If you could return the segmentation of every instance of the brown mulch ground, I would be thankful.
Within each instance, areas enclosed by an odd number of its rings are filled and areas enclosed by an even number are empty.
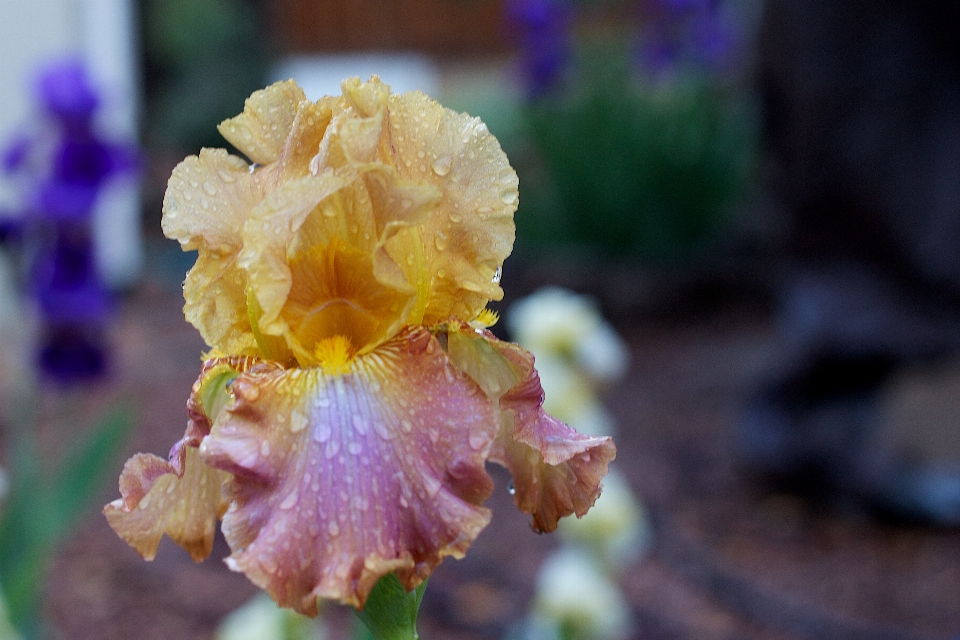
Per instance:
[[[627,379],[608,398],[620,427],[618,464],[647,505],[656,535],[653,549],[622,581],[637,616],[637,639],[753,640],[950,638],[960,634],[960,536],[955,532],[881,524],[854,513],[821,510],[794,498],[763,493],[737,473],[731,433],[744,392],[761,376],[775,349],[770,321],[761,312],[725,313],[693,322],[636,321],[619,324],[632,349],[634,365]],[[219,539],[210,560],[197,564],[167,540],[153,563],[146,563],[113,534],[100,515],[93,513],[58,555],[49,578],[46,609],[61,637],[73,640],[209,639],[220,618],[256,593],[242,575],[231,573],[219,559],[229,554],[225,543]],[[423,607],[421,630],[424,639],[475,640],[501,638],[507,627],[524,613],[540,558],[557,543],[551,536],[536,536],[511,504],[505,473],[497,472],[493,521],[463,561],[446,561],[435,573]],[[112,398],[125,397],[138,408],[138,428],[125,453],[148,451],[163,455],[184,429],[184,402],[198,369],[202,340],[182,318],[178,291],[149,282],[127,299],[117,330],[119,389],[103,389],[85,399],[92,412]],[[350,616],[334,609],[327,614],[341,626]],[[104,503],[117,495],[113,486],[103,496]]]

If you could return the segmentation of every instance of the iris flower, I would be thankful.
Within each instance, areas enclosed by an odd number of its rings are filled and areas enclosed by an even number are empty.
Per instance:
[[[484,464],[491,459],[512,471],[516,506],[532,515],[534,530],[551,531],[563,515],[585,513],[596,499],[615,448],[610,438],[583,436],[542,411],[542,391],[531,355],[519,346],[497,340],[485,327],[493,319],[486,303],[501,298],[500,267],[512,248],[519,181],[496,140],[478,119],[450,111],[419,92],[393,95],[377,77],[344,81],[343,95],[310,102],[291,80],[252,94],[243,113],[220,124],[220,131],[250,162],[221,150],[204,149],[175,168],[164,199],[163,232],[199,255],[184,284],[185,314],[211,347],[187,404],[188,428],[167,459],[140,453],[127,462],[120,479],[121,498],[104,508],[112,528],[148,560],[165,533],[199,560],[210,554],[217,518],[232,552],[226,561],[286,607],[316,615],[319,597],[362,607],[376,580],[392,572],[408,590],[420,584],[446,556],[461,557],[492,516],[482,504],[494,488]]]

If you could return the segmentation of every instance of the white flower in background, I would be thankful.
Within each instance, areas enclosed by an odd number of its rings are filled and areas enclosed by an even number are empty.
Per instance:
[[[596,382],[605,383],[616,381],[625,374],[629,363],[629,353],[624,342],[603,318],[596,303],[592,298],[557,287],[546,287],[511,305],[507,319],[508,327],[516,341],[531,350],[539,360],[542,355],[553,354],[565,359],[572,365],[582,370]]]
[[[218,629],[215,640],[326,640],[328,635],[321,619],[312,619],[288,609],[282,609],[264,593],[260,593],[245,604],[226,616]]]
[[[628,637],[632,630],[632,616],[628,605],[618,587],[587,553],[575,547],[563,547],[545,560],[538,575],[534,608],[530,628],[540,630],[539,638],[575,638],[579,640],[616,640]]]
[[[582,545],[597,555],[611,572],[618,573],[640,558],[649,547],[652,536],[646,514],[641,503],[637,500],[626,479],[616,468],[611,468],[603,484],[603,490],[593,509],[581,519],[565,518],[561,522],[558,530],[565,541]]]

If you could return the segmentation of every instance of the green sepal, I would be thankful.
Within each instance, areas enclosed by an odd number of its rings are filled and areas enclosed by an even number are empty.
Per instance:
[[[239,376],[239,372],[226,365],[221,366],[216,367],[204,377],[199,390],[200,403],[204,413],[211,423],[215,421],[216,417],[224,406],[232,399],[228,389],[229,383]]]
[[[425,581],[408,593],[394,574],[388,574],[380,579],[373,588],[363,609],[356,612],[358,617],[364,624],[369,633],[365,638],[373,640],[418,640],[419,636],[416,629],[417,615],[427,582]]]

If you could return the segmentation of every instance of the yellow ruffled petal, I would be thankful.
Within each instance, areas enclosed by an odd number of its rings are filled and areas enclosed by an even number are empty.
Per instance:
[[[354,358],[343,373],[328,376],[319,369],[297,369],[242,373],[230,385],[236,401],[223,410],[200,449],[205,462],[234,474],[227,486],[232,505],[223,518],[223,531],[233,551],[227,564],[248,576],[282,605],[315,615],[317,598],[334,599],[360,608],[378,578],[393,571],[408,589],[418,585],[446,555],[461,557],[491,516],[480,504],[489,496],[493,483],[483,467],[497,430],[494,407],[475,383],[452,366],[436,339],[423,328],[409,329],[367,355]]]
[[[246,276],[236,265],[236,257],[242,245],[240,232],[249,212],[262,197],[262,185],[250,173],[245,162],[220,150],[203,149],[199,156],[188,157],[173,170],[164,199],[162,225],[165,235],[180,242],[184,250],[199,250],[198,257],[184,284],[185,316],[201,333],[207,344],[229,353],[255,352],[256,346],[251,334],[244,291]]]
[[[297,115],[297,106],[305,100],[305,95],[292,79],[276,83],[265,89],[254,92],[246,101],[243,113],[233,118],[224,121],[218,127],[220,134],[255,163],[265,165],[278,160]]]
[[[389,97],[389,133],[393,164],[403,178],[436,186],[443,195],[434,212],[421,226],[420,234],[426,256],[424,268],[431,277],[429,300],[425,309],[423,322],[428,325],[453,317],[473,319],[489,300],[501,300],[502,292],[495,276],[512,249],[515,233],[513,214],[518,204],[518,179],[496,139],[479,119],[447,109],[418,91]],[[404,256],[409,247],[401,246],[393,251]]]

